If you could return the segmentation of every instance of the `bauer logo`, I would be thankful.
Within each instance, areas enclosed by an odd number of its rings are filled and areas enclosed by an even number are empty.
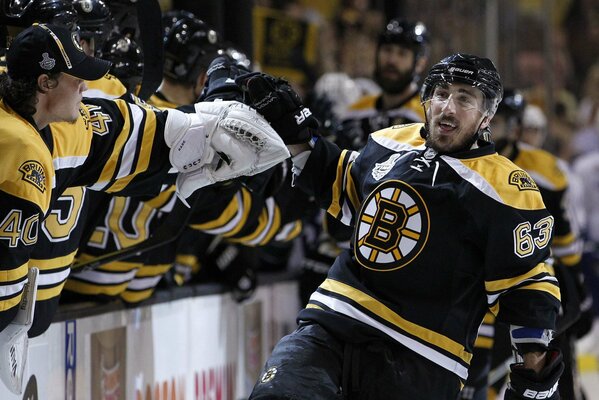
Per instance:
[[[41,192],[44,193],[46,189],[45,178],[45,172],[42,164],[37,161],[30,160],[25,162],[19,167],[19,171],[23,174],[22,179],[23,180],[31,184],[35,187]]]
[[[472,75],[476,72],[474,71],[456,67],[451,67],[447,70],[452,74],[456,72],[468,75]]]

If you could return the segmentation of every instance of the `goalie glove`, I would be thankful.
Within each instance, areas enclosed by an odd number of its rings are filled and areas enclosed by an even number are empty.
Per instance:
[[[236,82],[249,95],[250,105],[263,115],[287,145],[305,143],[311,139],[312,133],[309,129],[316,130],[319,126],[318,121],[312,114],[309,108],[304,106],[300,97],[286,81],[261,73],[251,73],[237,77]]]
[[[176,110],[169,110],[165,131],[165,141],[171,149],[169,156],[171,163],[179,172],[176,184],[178,196],[183,199],[187,198],[196,190],[214,183],[228,180],[242,176],[249,176],[261,173],[288,158],[289,153],[284,143],[263,117],[250,107],[236,101],[198,102],[195,106],[196,114],[186,114]]]
[[[510,381],[505,396],[505,400],[528,399],[536,399],[559,400],[558,382],[564,369],[564,364],[562,360],[562,352],[558,349],[548,349],[546,357],[546,366],[538,373],[530,369],[524,368],[522,363],[511,364]]]
[[[37,287],[37,279],[39,272],[38,268],[30,268],[28,272],[28,281],[24,287],[22,297],[16,317],[5,329],[0,332],[0,378],[11,392],[20,395],[22,392],[22,382],[28,355],[28,337],[27,333],[33,322],[35,307]]]

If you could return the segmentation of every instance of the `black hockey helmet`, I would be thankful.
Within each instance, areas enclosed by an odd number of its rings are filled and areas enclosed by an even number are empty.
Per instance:
[[[504,90],[503,97],[502,101],[498,104],[497,114],[502,115],[509,119],[510,118],[514,118],[521,123],[527,103],[522,93],[515,89],[508,88]]]
[[[77,30],[77,14],[74,8],[71,0],[0,0],[1,8],[2,21],[0,21],[3,25],[22,27],[27,27],[36,22],[43,23],[49,23],[57,25],[65,26],[72,30]]]
[[[478,89],[483,93],[485,100],[485,111],[493,117],[501,100],[503,95],[503,89],[500,76],[492,61],[486,58],[461,53],[448,56],[432,67],[425,79],[421,91],[421,102],[423,103],[430,100],[435,88],[438,84],[455,82],[470,85]]]
[[[428,31],[425,25],[421,22],[410,22],[403,19],[392,19],[387,24],[384,30],[379,34],[378,41],[378,46],[385,44],[398,44],[412,49],[417,57],[423,56],[427,54],[429,39]]]
[[[197,17],[192,13],[188,11],[184,10],[171,10],[166,12],[162,16],[162,24],[163,32],[165,36],[169,33],[170,29],[179,21],[185,18],[192,19],[197,19]]]
[[[95,48],[99,52],[110,35],[114,26],[113,18],[110,10],[104,0],[74,0],[73,4],[78,16],[78,22],[80,29],[80,35],[82,39],[89,41],[93,38],[95,43]]]
[[[112,62],[110,73],[115,76],[126,86],[128,90],[133,91],[137,85],[141,83],[143,72],[144,61],[142,51],[139,45],[133,40],[127,36],[120,34],[115,34],[106,41],[101,51],[101,58]]]
[[[165,33],[164,38],[164,75],[178,82],[185,83],[194,83],[201,71],[205,69],[217,54],[220,47],[218,34],[203,21],[194,17],[185,16],[172,24]]]

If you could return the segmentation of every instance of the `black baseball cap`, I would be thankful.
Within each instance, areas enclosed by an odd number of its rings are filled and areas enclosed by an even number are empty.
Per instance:
[[[111,62],[86,55],[79,43],[79,37],[77,32],[61,26],[49,24],[39,24],[35,23],[17,35],[11,44],[6,57],[8,75],[13,79],[26,78],[36,78],[42,74],[62,72],[84,80],[97,80],[104,76],[109,70]]]

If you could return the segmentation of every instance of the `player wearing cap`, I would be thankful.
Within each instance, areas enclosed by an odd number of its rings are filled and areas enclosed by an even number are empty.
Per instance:
[[[87,56],[80,47],[76,33],[55,25],[35,24],[15,37],[7,55],[8,72],[0,77],[0,112],[3,123],[0,146],[5,162],[0,179],[0,267],[3,273],[0,307],[0,329],[4,329],[15,316],[27,275],[29,254],[36,241],[40,226],[57,197],[69,186],[88,186],[95,190],[127,194],[151,194],[158,191],[169,170],[174,167],[178,170],[177,186],[180,196],[187,197],[197,188],[244,174],[258,172],[285,158],[286,151],[276,150],[277,142],[270,140],[260,150],[235,137],[236,127],[244,127],[251,136],[276,136],[263,120],[255,120],[257,114],[238,103],[196,105],[196,114],[187,114],[174,110],[159,112],[142,103],[136,104],[119,100],[87,99],[81,103],[86,80],[98,79],[108,71],[109,63],[103,60]],[[216,151],[223,151],[230,161],[229,165],[217,165]],[[252,122],[245,121],[243,116],[251,117]]]

